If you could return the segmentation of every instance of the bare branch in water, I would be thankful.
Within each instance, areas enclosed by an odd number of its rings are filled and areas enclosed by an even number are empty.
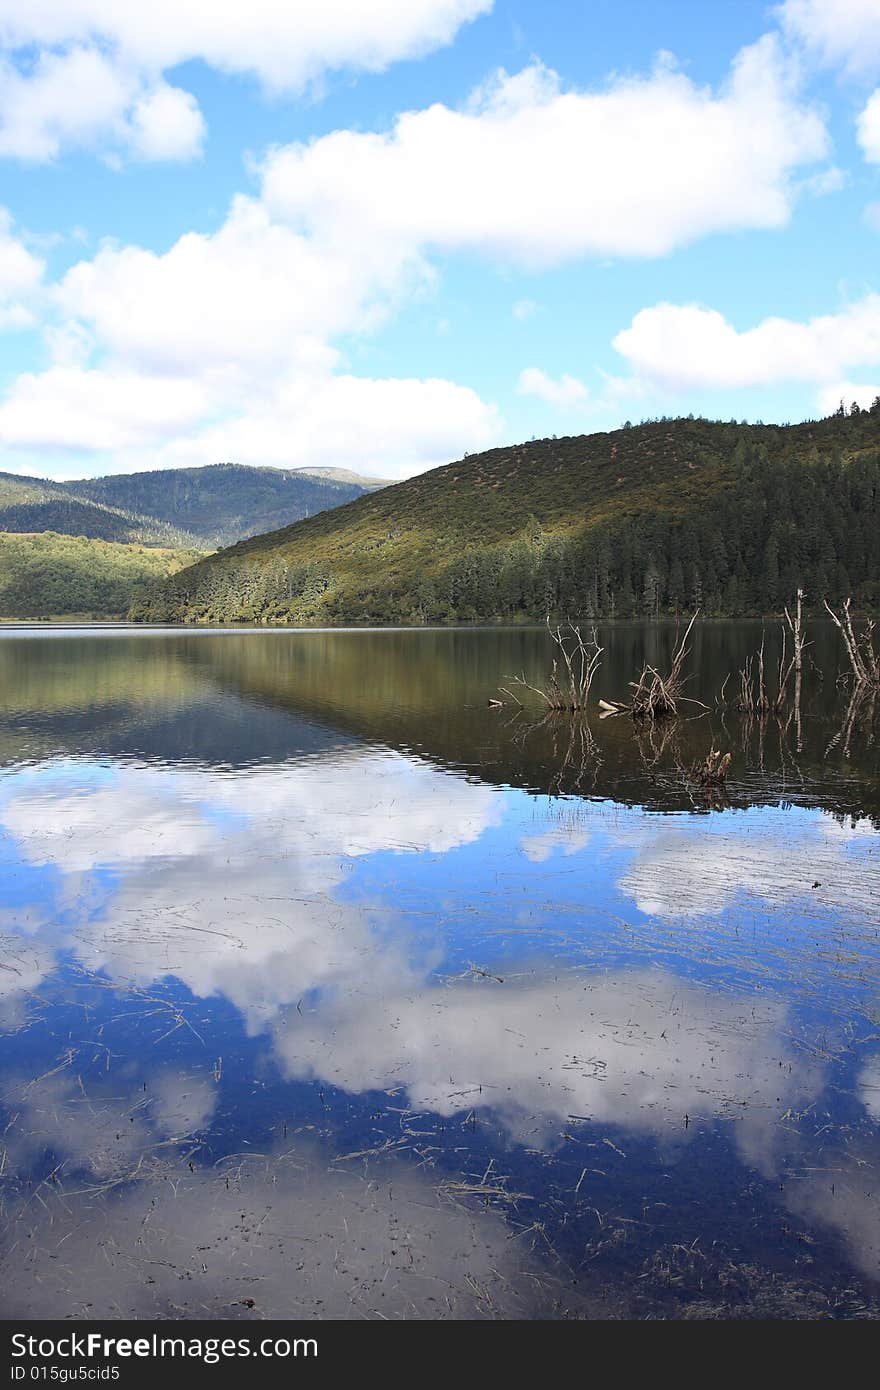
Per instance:
[[[546,688],[541,689],[529,683],[524,675],[508,677],[510,685],[529,690],[544,701],[549,711],[574,713],[586,710],[594,676],[601,662],[602,649],[594,628],[588,641],[584,639],[579,627],[569,622],[565,631],[561,624],[554,630],[548,622],[548,630],[557,648]],[[560,657],[564,666],[566,689],[560,686]],[[510,688],[501,687],[502,693],[521,703]]]
[[[880,687],[880,655],[875,651],[873,640],[875,625],[873,620],[867,621],[864,631],[860,634],[855,633],[851,612],[851,597],[847,597],[843,606],[843,617],[839,616],[826,600],[822,600],[826,610],[842,635],[856,684],[876,687]]]

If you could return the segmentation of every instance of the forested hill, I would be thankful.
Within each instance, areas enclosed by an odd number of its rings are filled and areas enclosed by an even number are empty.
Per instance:
[[[320,623],[442,622],[562,616],[655,616],[699,607],[707,614],[751,614],[778,610],[802,584],[815,602],[852,593],[863,606],[880,607],[880,407],[878,400],[872,409],[792,426],[737,425],[690,418],[652,422],[607,433],[537,441],[477,454],[274,532],[243,542],[176,574],[133,606],[132,617],[164,621]]]
[[[198,551],[91,539],[46,531],[34,534],[0,533],[0,618],[19,620],[71,617],[112,618],[124,615],[135,591],[197,559]]]
[[[333,469],[319,476],[304,472],[229,464],[118,475],[63,483],[0,473],[0,532],[26,533],[53,532],[111,541],[212,550],[282,524],[286,524],[361,496],[369,484],[355,476],[333,476]]]
[[[195,468],[156,471],[106,477],[71,484],[77,495],[108,506],[122,508],[173,526],[212,549],[318,513],[357,498],[365,492],[366,482],[328,476],[312,476],[303,472],[226,463]]]

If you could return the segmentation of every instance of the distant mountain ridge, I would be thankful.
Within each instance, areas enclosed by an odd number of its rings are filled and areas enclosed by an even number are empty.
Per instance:
[[[366,480],[345,470],[289,470],[223,463],[201,467],[144,472],[62,482],[0,472],[0,532],[23,533],[49,532],[139,545],[212,550],[279,526],[288,524],[349,501],[382,484],[381,480]]]
[[[473,455],[219,552],[172,576],[131,608],[131,616],[141,620],[318,624],[420,623],[565,617],[653,617],[700,608],[707,616],[778,612],[803,583],[813,603],[852,594],[865,606],[880,608],[880,400],[870,409],[791,426],[751,425],[696,419],[659,420],[606,433],[533,441]]]

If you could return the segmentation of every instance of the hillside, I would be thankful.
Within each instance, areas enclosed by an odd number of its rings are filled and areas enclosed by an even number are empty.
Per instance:
[[[538,441],[477,454],[287,527],[244,541],[179,573],[133,607],[132,617],[167,621],[319,623],[441,622],[544,617],[548,614],[615,617],[654,616],[699,606],[708,614],[747,614],[778,609],[802,583],[814,597],[854,593],[864,605],[880,603],[880,403],[871,410],[793,426],[738,425],[697,419],[664,420],[601,434]]]
[[[367,484],[350,478],[308,474],[304,471],[221,464],[202,467],[127,474],[61,483],[0,473],[0,531],[30,533],[47,531],[120,542],[211,550],[362,496]]]
[[[96,617],[123,615],[138,589],[191,563],[199,553],[193,550],[151,547],[45,532],[36,535],[0,533],[0,619],[30,619],[73,615]]]
[[[313,477],[299,471],[224,463],[195,468],[153,471],[69,483],[69,488],[79,496],[106,506],[120,508],[155,519],[158,523],[173,526],[208,550],[229,545],[241,539],[312,515],[352,500],[365,492],[362,484],[323,476]]]
[[[138,516],[131,512],[79,496],[73,490],[74,485],[57,483],[36,478],[0,473],[0,530],[9,533],[39,533],[48,531],[124,543],[133,542],[145,545],[173,546],[182,543],[194,544],[196,538],[183,535],[178,529],[154,518]],[[196,549],[206,549],[202,544],[195,544]]]

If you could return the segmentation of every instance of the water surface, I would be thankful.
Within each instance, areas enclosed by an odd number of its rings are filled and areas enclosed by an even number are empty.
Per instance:
[[[695,630],[688,704],[677,723],[639,731],[628,718],[543,719],[541,708],[486,705],[513,674],[540,685],[552,655],[546,632],[528,629],[425,632],[6,632],[0,639],[0,1181],[5,1317],[874,1317],[880,1305],[880,768],[871,705],[850,706],[834,629],[815,625],[800,715],[749,721],[718,690],[761,640],[760,624],[707,623]],[[625,623],[599,631],[606,650],[595,693],[621,698],[644,660],[665,662],[675,639],[670,627]],[[704,792],[689,773],[713,746],[734,755],[727,786]],[[767,629],[768,670],[779,638]]]

